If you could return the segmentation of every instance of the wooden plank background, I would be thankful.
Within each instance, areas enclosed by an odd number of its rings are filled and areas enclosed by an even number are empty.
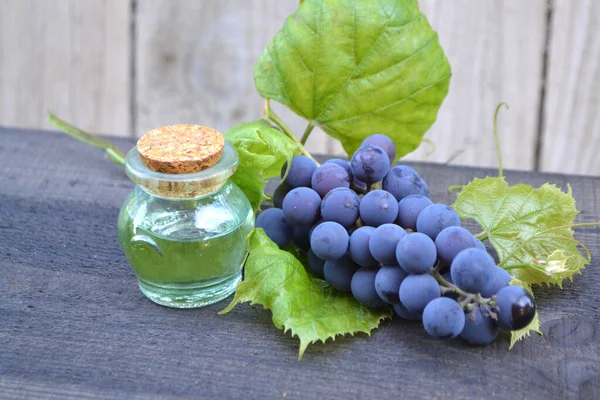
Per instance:
[[[0,126],[48,127],[44,110],[49,109],[89,131],[120,136],[138,136],[156,126],[174,123],[202,123],[224,131],[238,122],[260,118],[264,104],[254,90],[252,71],[254,63],[285,18],[297,8],[297,0],[1,0],[0,5]],[[436,123],[426,136],[436,144],[434,153],[426,143],[407,159],[482,166],[497,166],[492,137],[492,116],[496,104],[505,100],[511,109],[502,113],[499,126],[505,167],[599,175],[600,158],[596,156],[600,143],[600,0],[420,0],[421,7],[438,34],[454,70],[450,91]],[[317,130],[306,145],[313,152],[342,153],[340,145]],[[307,123],[277,104],[274,108],[300,136]]]

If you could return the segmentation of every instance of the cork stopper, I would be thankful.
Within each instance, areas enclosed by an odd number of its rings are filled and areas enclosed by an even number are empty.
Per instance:
[[[214,129],[198,125],[181,124],[177,125],[165,126],[151,130],[139,139],[137,143],[137,149],[142,162],[151,170],[167,174],[186,174],[198,172],[211,167],[217,163],[222,156],[225,141],[223,135]]]

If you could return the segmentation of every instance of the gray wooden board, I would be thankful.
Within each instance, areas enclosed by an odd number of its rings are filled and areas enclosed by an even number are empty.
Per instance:
[[[401,398],[596,399],[600,398],[600,310],[597,302],[600,285],[596,261],[561,290],[554,288],[536,291],[545,336],[534,336],[509,351],[506,337],[487,347],[469,347],[460,341],[437,341],[429,338],[419,323],[408,323],[396,318],[385,323],[370,336],[360,334],[310,346],[301,362],[297,360],[298,340],[274,328],[267,310],[242,304],[225,316],[216,315],[229,301],[197,310],[174,310],[158,306],[145,299],[137,287],[135,276],[123,257],[117,241],[116,221],[120,205],[132,186],[120,168],[103,159],[102,152],[58,133],[0,129],[0,398],[220,398],[317,398],[348,399]],[[570,183],[581,211],[580,221],[599,220],[600,179],[595,178],[506,171],[509,183],[524,182],[538,186],[549,180],[564,188]],[[494,170],[426,164],[413,164],[429,183],[434,201],[452,202],[453,197],[445,192],[448,185],[467,183],[470,179],[494,174]],[[599,228],[580,230],[576,237],[588,245],[594,257],[600,257]],[[114,139],[124,150],[134,144],[131,139]]]

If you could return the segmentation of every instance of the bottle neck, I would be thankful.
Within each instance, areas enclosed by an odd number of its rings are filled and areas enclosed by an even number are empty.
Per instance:
[[[218,191],[226,184],[237,168],[238,164],[238,157],[237,150],[229,142],[225,142],[223,154],[217,163],[211,167],[201,171],[188,174],[166,174],[151,170],[143,163],[135,146],[127,155],[125,165],[126,172],[130,179],[152,195],[170,199],[194,199],[208,196]]]

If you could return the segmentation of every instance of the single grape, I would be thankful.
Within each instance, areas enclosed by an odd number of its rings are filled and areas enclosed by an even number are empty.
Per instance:
[[[415,232],[405,236],[398,242],[395,253],[396,259],[399,265],[407,272],[413,274],[419,274],[427,272],[435,263],[437,259],[436,247],[433,241],[426,235]]]
[[[295,245],[299,248],[305,251],[309,250],[310,246],[310,238],[309,233],[312,228],[311,226],[305,226],[297,225],[293,227],[293,235],[292,240]]]
[[[406,236],[406,231],[399,226],[394,224],[383,224],[375,229],[369,240],[369,249],[372,256],[378,261],[383,264],[394,265],[397,263],[396,256],[396,249],[399,241]]]
[[[400,302],[399,297],[399,289],[402,282],[408,274],[398,266],[383,266],[378,270],[375,280],[375,289],[380,298],[385,302],[391,304],[397,304]]]
[[[518,330],[524,328],[529,325],[535,316],[536,308],[534,300],[529,292],[520,286],[510,286],[500,289],[496,295],[496,303],[495,308],[497,309],[498,323],[503,329],[512,330]]]
[[[310,239],[311,248],[317,257],[328,261],[340,259],[347,252],[349,244],[349,237],[345,228],[336,222],[327,221],[322,223],[315,228],[312,233]]]
[[[421,195],[425,197],[429,197],[429,191],[428,186],[425,181],[421,178],[415,170],[407,166],[400,165],[392,168],[383,180],[383,189],[389,192],[399,201],[410,195]]]
[[[317,166],[315,162],[307,156],[300,155],[293,157],[288,174],[284,181],[289,188],[306,187],[310,187],[311,181],[313,174],[317,168]],[[287,168],[287,163],[285,163],[281,172],[281,177],[283,177]]]
[[[321,212],[322,218],[326,221],[333,221],[338,223],[345,227],[349,227],[356,222],[359,216],[359,210],[360,198],[353,190],[346,188],[335,188],[328,192],[323,199],[321,203]]]
[[[282,208],[287,220],[294,225],[311,225],[320,217],[320,210],[321,198],[313,189],[305,187],[299,187],[292,190],[284,197]]]
[[[347,254],[338,260],[330,261],[326,261],[324,265],[324,276],[326,281],[335,289],[341,291],[351,291],[351,283],[353,275],[360,267],[352,261],[352,260]]]
[[[272,201],[275,208],[282,208],[283,200],[287,194],[293,188],[291,188],[284,183],[282,182],[275,190],[273,194]]]
[[[320,278],[324,278],[324,267],[325,261],[317,257],[311,249],[309,249],[307,254],[308,262],[309,269],[312,274]]]
[[[363,140],[360,146],[369,145],[373,145],[381,147],[385,151],[389,158],[390,164],[395,160],[396,152],[396,148],[392,140],[387,136],[383,134],[373,134]]]
[[[355,272],[351,281],[351,290],[354,297],[360,304],[369,307],[380,307],[386,304],[384,302],[379,296],[375,288],[375,280],[378,272],[378,268],[370,267],[362,267]]]
[[[333,158],[326,161],[325,160],[325,164],[328,163],[334,163],[344,168],[348,174],[350,181],[354,180],[353,179],[353,175],[351,170],[349,161],[344,160],[339,158]]]
[[[466,229],[459,226],[452,226],[442,230],[437,236],[435,240],[435,244],[438,256],[441,262],[447,265],[450,265],[457,254],[463,250],[477,247],[478,240]]]
[[[365,224],[376,227],[388,223],[392,223],[396,220],[398,213],[398,203],[391,194],[383,190],[373,190],[365,195],[360,202],[359,213],[362,220]]]
[[[462,307],[455,301],[446,297],[442,297],[433,300],[425,307],[422,318],[425,329],[429,335],[435,338],[444,339],[454,338],[460,334],[465,325],[465,316]]]
[[[350,180],[348,174],[344,168],[335,163],[325,163],[316,169],[312,177],[311,182],[312,188],[322,197],[326,195],[331,189],[342,187],[348,188],[350,185]]]
[[[492,281],[491,281],[490,285],[485,288],[481,291],[481,295],[488,298],[494,295],[501,289],[509,285],[512,278],[511,274],[503,268],[498,266],[497,265],[494,269]]]
[[[483,315],[479,307],[478,307],[466,316],[465,324],[460,336],[470,344],[475,345],[482,345],[491,343],[497,336],[500,330],[498,324],[493,320]]]
[[[352,172],[355,177],[369,185],[382,180],[388,172],[390,167],[390,161],[388,156],[384,150],[381,147],[373,145],[366,145],[360,147],[354,154],[350,162]]]
[[[449,206],[442,204],[432,204],[422,210],[417,219],[417,231],[426,234],[433,240],[435,240],[437,236],[442,230],[451,226],[460,226],[460,219],[457,213]]]
[[[428,274],[421,274],[419,275],[409,275],[403,280],[400,286],[399,295],[401,303],[412,313],[422,313],[428,303],[441,295],[440,287],[435,278]]]
[[[460,252],[454,259],[451,265],[451,276],[454,284],[464,291],[472,293],[480,293],[492,283],[496,270],[496,265],[494,260],[488,253],[477,248],[469,248]]]
[[[409,311],[406,308],[402,303],[398,303],[393,305],[394,312],[399,316],[404,319],[410,321],[419,321],[422,319],[422,315],[419,313],[413,313]]]
[[[355,230],[350,236],[349,253],[352,259],[359,265],[365,267],[371,267],[379,265],[377,261],[371,254],[369,248],[369,242],[371,236],[375,230],[375,228],[368,226],[364,226]]]
[[[293,227],[286,219],[282,210],[277,208],[269,208],[258,215],[255,222],[255,228],[262,228],[267,236],[280,247],[285,247],[292,240],[293,234]]]
[[[414,231],[416,230],[416,222],[419,215],[423,209],[433,204],[429,198],[422,195],[408,195],[399,201],[397,223],[405,229],[410,229]]]

